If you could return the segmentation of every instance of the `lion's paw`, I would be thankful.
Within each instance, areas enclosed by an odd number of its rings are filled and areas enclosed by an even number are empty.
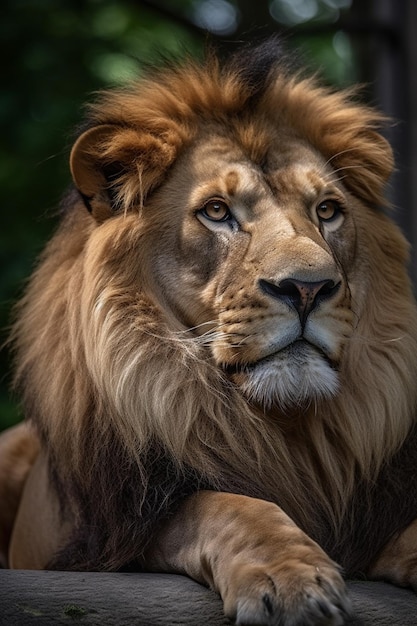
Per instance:
[[[264,565],[249,565],[241,566],[235,570],[232,583],[224,599],[225,614],[240,626],[258,625],[271,626],[342,626],[350,612],[350,605],[343,580],[336,567],[331,563],[319,566],[302,563],[280,562],[278,566]]]

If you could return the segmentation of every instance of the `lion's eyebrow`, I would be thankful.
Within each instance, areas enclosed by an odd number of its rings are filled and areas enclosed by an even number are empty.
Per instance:
[[[232,170],[227,173],[225,179],[225,184],[227,193],[230,197],[236,195],[240,181],[240,176],[236,170]]]

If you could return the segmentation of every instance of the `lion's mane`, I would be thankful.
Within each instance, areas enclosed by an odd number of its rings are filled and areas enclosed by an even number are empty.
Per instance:
[[[159,522],[188,494],[200,488],[221,489],[274,500],[350,571],[363,569],[390,534],[417,515],[417,491],[407,483],[407,467],[415,462],[414,427],[417,390],[417,335],[416,312],[406,269],[409,251],[401,234],[382,210],[385,184],[393,167],[391,150],[376,130],[384,121],[380,115],[359,103],[352,92],[336,93],[321,86],[313,79],[287,70],[274,41],[220,64],[213,55],[202,65],[187,62],[178,67],[165,68],[124,90],[105,93],[90,107],[87,121],[77,145],[85,159],[72,165],[76,186],[64,200],[62,225],[46,249],[18,309],[13,338],[16,354],[16,386],[21,390],[25,413],[36,425],[49,455],[51,476],[63,497],[63,512],[75,510],[77,522],[72,540],[51,566],[73,568],[116,569],[141,560]],[[168,183],[173,164],[212,122],[225,125],[253,161],[262,161],[270,121],[278,119],[327,158],[348,189],[366,208],[358,228],[357,256],[363,257],[367,272],[357,299],[358,320],[342,359],[340,393],[289,415],[255,408],[210,360],[204,340],[189,333],[155,294],[154,269],[149,264],[150,251],[159,239],[164,246],[164,232],[142,224],[141,215],[153,210],[158,224],[158,189]]]

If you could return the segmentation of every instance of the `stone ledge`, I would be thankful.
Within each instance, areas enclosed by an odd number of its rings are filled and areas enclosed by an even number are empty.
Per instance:
[[[84,626],[114,625],[121,626],[230,626],[230,622],[223,615],[221,601],[217,595],[199,584],[183,576],[162,574],[100,573],[0,570],[0,626],[44,626],[77,623]],[[399,589],[386,583],[348,582],[355,616],[348,623],[352,626],[417,626],[417,596],[411,590]]]

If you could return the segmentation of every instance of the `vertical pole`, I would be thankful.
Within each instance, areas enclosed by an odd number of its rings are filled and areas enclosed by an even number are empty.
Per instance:
[[[368,2],[353,0],[352,12],[359,22],[367,23],[369,31],[359,45],[359,69],[364,80],[369,84],[368,95],[373,103],[393,120],[393,125],[389,127],[385,133],[393,148],[396,162],[396,170],[392,177],[389,192],[389,198],[394,207],[394,218],[415,250],[417,246],[417,223],[415,207],[417,202],[417,181],[413,172],[417,172],[417,148],[416,109],[417,105],[416,80],[413,75],[416,68],[417,58],[416,26],[417,22],[417,3],[413,0],[372,0]],[[417,285],[416,253],[413,251],[413,259],[410,269],[412,277]]]
[[[413,246],[411,273],[415,285],[417,288],[417,73],[417,3],[413,0],[406,0],[406,26],[405,37],[407,54],[406,75],[406,83],[408,90],[408,134],[410,143],[409,160],[409,169],[410,191],[408,203],[408,209],[410,217],[410,240]]]

